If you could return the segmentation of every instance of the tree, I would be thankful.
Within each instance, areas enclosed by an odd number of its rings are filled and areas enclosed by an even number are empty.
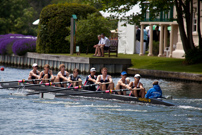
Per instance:
[[[117,12],[118,14],[114,17],[118,17],[120,13],[124,13],[128,11],[134,6],[139,3],[141,9],[142,7],[141,13],[136,14],[132,14],[129,16],[125,16],[125,15],[120,19],[122,20],[123,19],[127,20],[128,23],[139,23],[143,18],[146,11],[147,10],[151,11],[150,12],[151,17],[154,18],[157,16],[160,11],[168,11],[172,5],[173,6],[175,3],[177,14],[177,21],[179,25],[180,36],[181,36],[183,46],[185,53],[185,57],[187,61],[188,59],[188,63],[191,63],[202,62],[201,49],[202,51],[202,41],[200,25],[200,1],[202,0],[197,0],[197,4],[199,8],[198,11],[198,22],[197,26],[198,26],[199,47],[196,47],[194,42],[193,41],[192,28],[193,22],[193,9],[194,1],[192,0],[175,0],[171,1],[159,0],[129,0],[125,1],[111,0],[97,0],[96,2],[102,3],[103,7],[103,10],[106,10],[110,12]],[[85,0],[93,4],[96,0]],[[193,53],[195,58],[197,53],[197,58],[193,62],[192,57],[193,59]],[[149,2],[149,4],[145,3]]]
[[[28,0],[0,0],[0,34],[12,33],[16,33],[27,34],[33,33],[31,27],[30,29],[30,25],[33,21],[33,17],[35,14],[36,13],[32,7],[30,7],[28,2],[26,1]]]
[[[102,33],[106,33],[104,34],[108,37],[110,34],[110,23],[107,19],[103,17],[99,14],[97,13],[93,13],[95,14],[88,14],[87,19],[80,19],[77,23],[77,28],[76,35],[77,45],[80,44],[81,49],[81,52],[85,52],[86,49],[86,53],[91,52],[91,53],[94,52],[93,44],[94,45],[98,43],[98,40],[97,35],[98,35]]]

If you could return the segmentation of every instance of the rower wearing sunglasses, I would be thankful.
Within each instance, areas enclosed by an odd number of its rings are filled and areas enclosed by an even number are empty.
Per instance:
[[[34,63],[32,66],[33,69],[30,71],[29,75],[28,80],[36,79],[40,79],[39,78],[40,71],[37,70],[38,66],[37,63]],[[33,81],[29,83],[33,84],[37,84],[40,82],[38,81]]]

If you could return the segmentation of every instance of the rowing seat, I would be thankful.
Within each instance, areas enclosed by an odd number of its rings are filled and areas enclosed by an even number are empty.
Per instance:
[[[108,57],[113,56],[118,57],[118,40],[112,39],[110,41],[110,45],[109,49],[104,51],[104,55],[108,55]],[[113,54],[111,54],[112,52]],[[114,53],[115,53],[116,54],[114,54]]]

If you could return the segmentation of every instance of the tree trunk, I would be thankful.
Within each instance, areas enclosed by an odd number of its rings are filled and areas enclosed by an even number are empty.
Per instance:
[[[181,39],[182,43],[185,53],[190,49],[188,39],[186,34],[185,31],[183,16],[182,4],[182,0],[175,0],[176,9],[177,13],[177,20],[179,28]]]
[[[193,26],[192,28],[193,24],[193,0],[186,0],[186,6],[185,15],[186,23],[187,37],[189,44],[190,48],[192,49],[196,48],[195,47],[193,40]]]
[[[198,11],[197,9],[198,14],[197,23],[198,34],[199,42],[199,49],[202,49],[202,42],[201,31],[200,26],[201,28],[200,21],[200,11],[201,13],[200,7],[200,3],[201,5],[200,0],[198,0],[197,6],[198,4]]]

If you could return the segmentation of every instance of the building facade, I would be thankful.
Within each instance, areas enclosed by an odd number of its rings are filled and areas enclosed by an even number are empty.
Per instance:
[[[140,49],[140,51],[139,55],[143,55],[143,31],[142,33],[144,26],[150,25],[149,33],[150,31],[149,46],[149,51],[148,56],[153,56],[153,25],[158,25],[160,29],[159,46],[159,52],[158,56],[161,57],[165,57],[165,56],[169,57],[178,58],[184,58],[184,54],[185,54],[182,43],[180,35],[180,33],[177,21],[175,21],[177,14],[175,7],[171,7],[169,12],[161,12],[158,17],[152,20],[151,20],[150,16],[149,11],[145,14],[145,18],[141,23],[140,21],[141,29]],[[198,46],[198,41],[197,22],[197,0],[194,0],[194,3],[193,8],[194,6],[193,18],[191,18],[193,21],[193,39],[196,46]],[[169,45],[167,41],[168,39],[168,37],[169,37]],[[168,36],[168,27],[169,29],[169,36]],[[201,25],[202,27],[202,21],[200,21]],[[201,6],[202,8],[202,3]]]

